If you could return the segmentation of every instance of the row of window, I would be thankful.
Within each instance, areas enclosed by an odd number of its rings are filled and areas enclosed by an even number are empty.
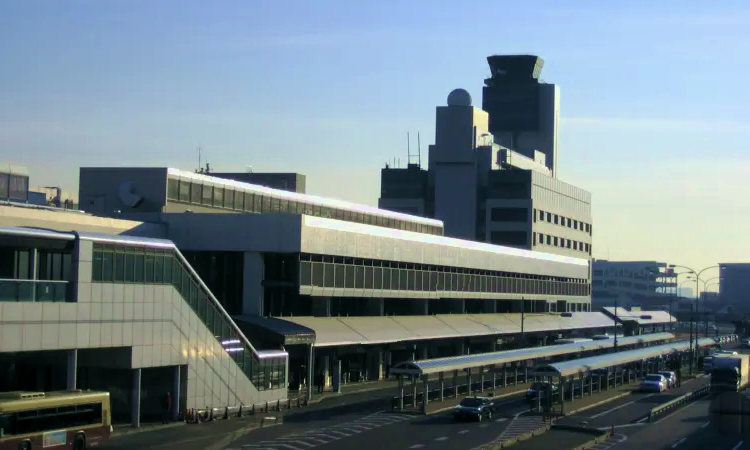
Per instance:
[[[102,403],[92,403],[90,404],[74,405],[19,411],[0,414],[0,437],[35,433],[43,433],[54,430],[103,424],[103,410]],[[62,442],[65,442],[65,435],[63,430]],[[58,442],[51,445],[60,445]]]
[[[591,244],[585,243],[578,241],[541,233],[533,232],[533,245],[546,245],[575,250],[585,252],[591,255],[592,250],[591,248]]]
[[[491,275],[464,273],[454,273],[435,271],[350,265],[318,262],[300,261],[300,285],[334,288],[437,292],[506,293],[523,294],[586,296],[590,293],[590,285],[580,282],[569,282],[516,278]]]
[[[167,193],[168,200],[178,202],[196,204],[217,208],[256,213],[263,213],[284,212],[314,216],[422,233],[436,235],[442,235],[442,227],[423,224],[376,215],[291,200],[275,198],[269,195],[263,195],[236,190],[169,178],[168,182]]]
[[[171,250],[167,250],[133,247],[122,247],[104,244],[95,244],[92,261],[92,282],[138,283],[153,284],[170,284],[174,286],[206,326],[218,340],[239,340],[239,335],[228,319],[189,272]],[[243,344],[237,344],[237,350],[227,351],[231,357],[259,390],[275,389],[286,385],[286,358],[270,358],[261,360],[256,357],[252,350]]]
[[[573,278],[557,277],[535,274],[529,274],[512,272],[496,271],[424,264],[359,258],[346,257],[330,255],[310,254],[304,253],[299,256],[299,261],[321,262],[347,265],[371,267],[393,268],[456,274],[483,275],[519,279],[526,279],[563,282],[585,283],[586,280]]]
[[[534,222],[541,221],[546,221],[546,222],[574,229],[588,233],[590,236],[592,233],[592,225],[588,223],[574,219],[536,209],[534,211]]]

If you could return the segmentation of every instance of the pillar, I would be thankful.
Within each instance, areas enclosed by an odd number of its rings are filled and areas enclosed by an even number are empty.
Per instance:
[[[312,344],[308,347],[307,368],[307,378],[306,382],[307,392],[307,399],[308,401],[312,399],[314,384],[314,348]]]
[[[399,391],[399,410],[402,411],[404,410],[404,376],[401,374],[398,375]]]
[[[173,398],[172,406],[173,404],[172,413],[172,419],[177,420],[179,415],[180,405],[180,397],[181,387],[180,372],[181,368],[179,365],[174,367],[173,379],[172,400]]]
[[[132,405],[131,414],[132,426],[137,429],[140,425],[140,414],[141,392],[141,368],[137,369],[134,369],[133,373],[132,386],[132,398],[131,407]]]
[[[341,393],[341,388],[342,366],[342,361],[336,358],[333,362],[332,388],[333,392],[337,393]]]
[[[488,299],[490,300],[484,300],[483,303],[483,309],[484,313],[488,313],[493,314],[497,313],[497,300],[493,299]]]
[[[439,379],[440,397],[440,402],[444,402],[444,390],[445,386],[444,379],[444,374],[442,371],[439,375]]]
[[[427,412],[427,406],[429,402],[429,381],[428,376],[423,376],[422,380],[423,384],[423,413],[426,414]]]
[[[484,392],[485,379],[485,369],[484,367],[480,367],[480,387],[479,391],[482,392]]]
[[[415,315],[429,315],[429,299],[410,299],[408,300],[404,300],[409,302],[410,308]]]
[[[264,316],[264,288],[263,284],[264,276],[264,262],[262,253],[258,252],[244,252],[243,257],[243,272],[242,305],[244,314],[256,316]]]
[[[429,358],[429,347],[425,346],[419,349],[419,360],[425,360]]]
[[[384,298],[365,298],[366,315],[371,316],[384,316]]]
[[[383,352],[378,350],[374,350],[369,352],[367,356],[368,361],[368,372],[367,376],[370,381],[379,381],[383,379]]]
[[[30,279],[35,281],[37,280],[38,262],[38,252],[37,248],[33,248],[30,255],[30,273],[29,275]],[[37,284],[33,282],[32,287],[32,291],[31,296],[32,301],[36,301],[37,297]],[[99,301],[97,298],[95,301]]]
[[[565,393],[565,383],[563,377],[561,377],[559,383],[560,400],[561,408],[561,413],[564,414]]]
[[[76,389],[77,383],[77,349],[67,350],[67,381],[66,385],[68,390]]]
[[[313,316],[320,317],[330,317],[331,302],[329,297],[312,297],[312,312]]]
[[[459,394],[458,387],[458,370],[454,370],[453,377],[453,381],[454,397],[458,399]]]
[[[412,387],[412,405],[415,409],[417,406],[417,378],[415,374],[411,379]]]

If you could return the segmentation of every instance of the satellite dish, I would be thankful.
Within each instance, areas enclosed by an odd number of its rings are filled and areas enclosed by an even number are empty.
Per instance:
[[[133,208],[137,208],[143,201],[143,197],[135,193],[135,185],[132,181],[121,182],[118,188],[118,196],[121,202],[126,205]]]
[[[447,101],[448,106],[454,106],[467,107],[472,106],[472,98],[469,92],[464,89],[459,88],[454,90],[450,92],[448,96]]]

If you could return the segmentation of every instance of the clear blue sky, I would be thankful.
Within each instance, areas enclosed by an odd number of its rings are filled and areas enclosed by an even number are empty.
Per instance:
[[[77,191],[77,168],[82,165],[169,165],[192,170],[197,164],[196,146],[202,145],[216,170],[242,170],[250,164],[258,171],[283,170],[306,173],[310,192],[376,205],[379,189],[379,170],[387,159],[406,156],[406,131],[421,132],[423,149],[434,140],[434,107],[444,104],[447,92],[460,86],[470,91],[479,104],[483,79],[488,73],[485,56],[495,53],[537,53],[546,59],[543,78],[561,86],[560,178],[593,192],[595,229],[594,256],[615,259],[655,259],[703,267],[719,261],[750,260],[750,240],[744,230],[750,221],[748,178],[750,174],[750,92],[742,80],[749,68],[750,6],[740,1],[517,2],[428,0],[367,2],[335,0],[151,1],[137,0],[79,1],[7,0],[0,2],[0,160],[30,167],[33,185],[56,184]]]

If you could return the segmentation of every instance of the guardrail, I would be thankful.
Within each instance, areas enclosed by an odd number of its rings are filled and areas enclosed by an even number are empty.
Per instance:
[[[706,386],[688,393],[670,401],[651,409],[648,416],[648,422],[651,422],[657,416],[661,414],[673,411],[683,404],[706,395],[710,392],[710,386]]]
[[[181,414],[180,421],[191,424],[203,423],[218,420],[228,420],[232,418],[237,418],[256,415],[265,415],[275,412],[279,413],[308,405],[307,400],[301,397],[293,399],[280,400],[251,405],[229,406],[222,408],[193,408],[188,410]],[[261,424],[261,428],[267,422],[274,424],[282,423],[277,416],[269,416],[262,419]]]

